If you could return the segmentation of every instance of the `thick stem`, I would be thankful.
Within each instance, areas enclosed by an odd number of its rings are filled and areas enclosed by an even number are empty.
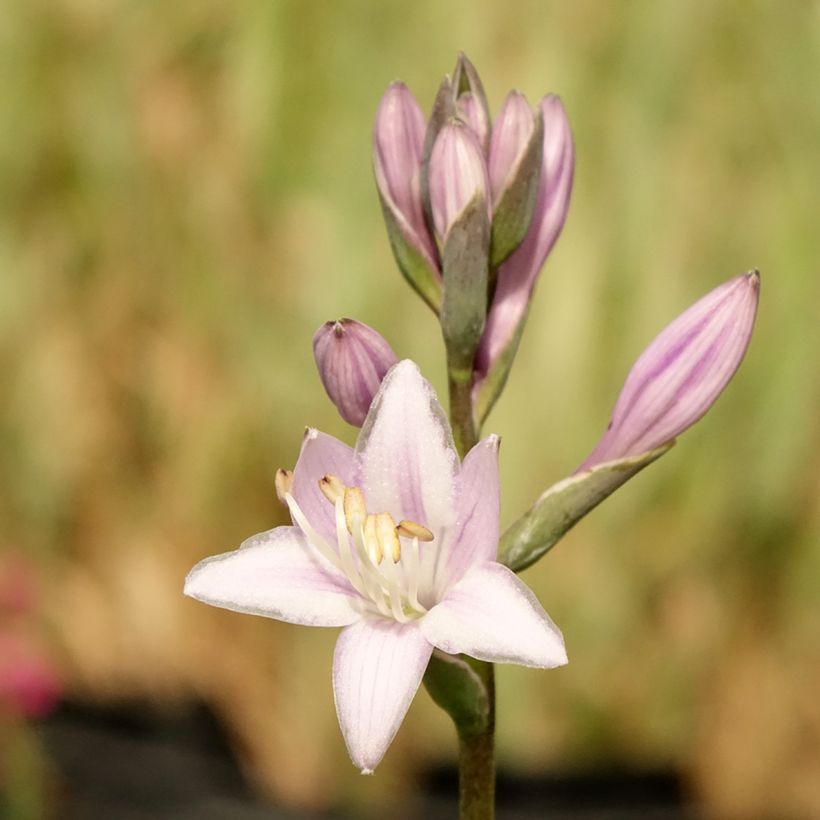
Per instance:
[[[490,820],[494,819],[495,790],[494,730],[495,722],[494,668],[491,663],[477,662],[473,665],[475,670],[480,676],[486,688],[489,705],[488,721],[485,729],[479,732],[459,733],[459,820]]]
[[[463,728],[459,730],[459,820],[490,820],[494,817],[495,789],[494,735],[495,717],[494,668],[490,662],[469,661],[480,678],[486,690],[488,706],[488,718],[484,727],[479,730]],[[456,447],[462,460],[478,440],[478,432],[474,419],[471,392],[471,369],[467,373],[450,366],[449,377],[450,417]]]

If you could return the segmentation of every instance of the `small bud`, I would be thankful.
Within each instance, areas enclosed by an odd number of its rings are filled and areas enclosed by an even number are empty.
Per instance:
[[[293,478],[293,471],[280,468],[276,470],[275,479],[275,490],[279,501],[286,504],[285,499],[286,495],[292,492]]]
[[[712,405],[731,379],[743,358],[750,340],[758,304],[760,279],[757,270],[727,281],[702,298],[664,329],[639,357],[628,375],[615,407],[609,427],[592,452],[577,470],[587,470],[600,463],[642,454],[666,444],[701,418]]]
[[[461,120],[451,119],[440,131],[433,148],[430,160],[429,177],[430,203],[435,230],[440,241],[444,243],[451,227],[458,221],[472,201],[480,200],[490,220],[489,184],[486,163],[475,133]]]
[[[314,335],[313,346],[314,355],[321,380],[328,395],[339,411],[343,419],[354,426],[361,426],[373,400],[386,373],[398,360],[390,346],[377,331],[362,323],[351,319],[344,318],[333,322],[328,322],[321,326]]]

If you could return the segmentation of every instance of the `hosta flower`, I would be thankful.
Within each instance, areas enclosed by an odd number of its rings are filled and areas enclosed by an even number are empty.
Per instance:
[[[418,687],[434,648],[486,660],[550,668],[567,662],[561,635],[529,589],[512,572],[495,561],[499,525],[498,438],[491,436],[477,444],[459,464],[448,423],[432,389],[411,361],[402,361],[387,373],[354,449],[313,429],[307,432],[295,471],[278,475],[277,490],[290,509],[293,524],[250,537],[238,550],[206,559],[192,570],[185,583],[186,594],[213,605],[299,624],[342,628],[333,660],[333,686],[338,717],[351,758],[363,772],[373,771],[391,742]]]

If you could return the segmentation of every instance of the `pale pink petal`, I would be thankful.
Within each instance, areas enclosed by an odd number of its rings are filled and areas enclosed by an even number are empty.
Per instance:
[[[369,510],[390,512],[397,521],[403,518],[418,522],[435,532],[454,522],[455,493],[454,488],[458,461],[447,419],[430,384],[424,379],[413,362],[404,360],[392,368],[385,377],[363,426],[356,448],[359,459],[362,485]]]
[[[460,477],[460,490],[457,507],[457,520],[452,532],[452,550],[448,562],[448,577],[454,582],[460,579],[470,566],[495,560],[498,545],[499,529],[499,503],[500,495],[498,471],[498,454],[500,441],[497,436],[491,435],[474,446],[467,455],[462,465]]]
[[[346,577],[312,549],[297,527],[280,527],[248,539],[238,550],[206,558],[191,570],[185,582],[185,594],[211,605],[239,612],[264,616],[292,623],[314,626],[343,626],[359,621],[361,598],[350,585]]]
[[[478,659],[494,662],[510,662],[532,667],[552,668],[566,664],[567,658],[562,635],[528,587],[510,569],[493,562],[469,570],[458,584],[450,590],[443,601],[429,611],[419,622],[425,637],[436,647],[449,654],[463,653]]]
[[[384,620],[363,620],[343,630],[336,644],[333,667],[333,687],[338,718],[352,761],[365,773],[370,773],[380,761],[396,733],[418,688],[432,652],[432,647],[418,629],[417,622],[402,624]]]
[[[334,507],[320,491],[318,481],[329,473],[339,477],[346,486],[356,485],[355,457],[352,448],[331,436],[311,428],[306,431],[300,455],[294,470],[292,494],[303,513],[314,529],[332,545],[337,543]]]

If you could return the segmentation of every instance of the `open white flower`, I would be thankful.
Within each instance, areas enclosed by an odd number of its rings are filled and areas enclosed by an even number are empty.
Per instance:
[[[525,584],[495,560],[499,532],[498,437],[490,436],[475,446],[460,465],[444,412],[415,364],[405,359],[387,373],[354,449],[313,429],[307,431],[294,474],[279,472],[277,486],[295,524],[252,536],[235,551],[203,560],[189,573],[184,593],[212,605],[304,625],[342,627],[333,662],[333,685],[338,718],[352,761],[364,772],[371,772],[383,757],[413,699],[434,648],[450,653],[465,653],[477,659],[545,668],[560,666],[567,660],[561,634]]]

